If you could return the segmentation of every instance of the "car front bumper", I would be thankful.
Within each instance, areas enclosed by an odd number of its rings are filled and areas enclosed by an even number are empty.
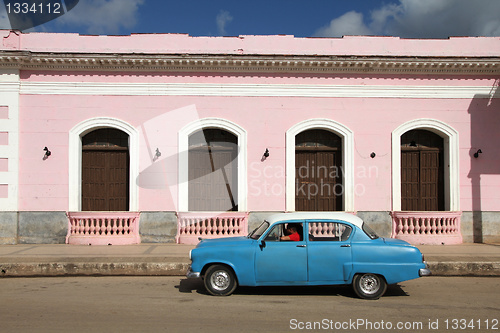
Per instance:
[[[431,272],[426,262],[424,262],[425,264],[425,268],[419,269],[419,275],[420,277],[424,276],[428,276],[431,275]]]
[[[191,266],[189,266],[186,276],[188,278],[199,278],[200,276],[200,272],[193,272]]]

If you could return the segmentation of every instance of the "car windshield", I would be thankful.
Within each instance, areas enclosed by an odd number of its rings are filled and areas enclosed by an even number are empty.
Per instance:
[[[376,234],[376,232],[371,229],[366,223],[363,223],[362,230],[372,239],[376,239],[380,237]]]
[[[269,226],[269,222],[265,221],[264,222],[247,236],[252,239],[257,239],[266,231]]]

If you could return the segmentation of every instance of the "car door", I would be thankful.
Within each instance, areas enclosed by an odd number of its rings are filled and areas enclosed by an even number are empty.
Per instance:
[[[308,240],[307,244],[308,254],[308,281],[313,284],[345,283],[352,269],[351,238],[353,227],[341,221],[310,221],[308,224]]]
[[[307,284],[307,249],[306,242],[302,236],[300,241],[282,241],[278,238],[283,235],[283,231],[287,223],[293,222],[289,221],[285,223],[276,224],[263,236],[259,246],[256,250],[255,261],[255,277],[257,284],[263,285],[267,284],[272,285]],[[302,221],[292,221],[297,224],[303,225]]]

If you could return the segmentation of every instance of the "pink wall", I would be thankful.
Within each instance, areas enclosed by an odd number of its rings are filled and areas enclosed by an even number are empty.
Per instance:
[[[452,37],[446,40],[438,40],[401,39],[397,37],[378,37],[348,36],[341,38],[296,38],[290,35],[268,36],[210,37],[193,37],[183,34],[133,34],[129,36],[87,36],[75,34],[58,34],[56,39],[52,33],[31,33],[19,35],[7,30],[0,30],[0,36],[3,36],[3,49],[12,49],[29,50],[35,52],[90,52],[113,53],[181,53],[198,54],[202,53],[211,54],[265,54],[324,55],[373,55],[386,56],[390,55],[405,56],[498,56],[500,48],[500,37]]]
[[[392,209],[391,176],[391,133],[403,123],[420,118],[431,118],[444,122],[459,132],[460,146],[460,174],[461,210],[499,210],[500,165],[499,102],[498,93],[495,97],[481,96],[477,98],[440,98],[294,97],[151,96],[122,96],[21,94],[19,104],[20,139],[19,210],[68,210],[68,148],[69,131],[80,122],[95,117],[113,117],[126,122],[142,132],[148,127],[148,143],[142,135],[140,146],[140,171],[147,170],[139,177],[139,210],[176,210],[177,194],[177,147],[179,130],[190,122],[192,118],[168,117],[190,109],[200,118],[219,117],[233,122],[246,130],[248,135],[248,211],[285,210],[285,133],[292,126],[309,118],[328,118],[342,124],[354,132],[355,209],[359,211],[387,211]],[[500,38],[451,38],[447,40],[419,40],[388,37],[349,37],[328,39],[298,38],[287,36],[195,37],[180,35],[84,36],[73,34],[34,33],[17,35],[12,32],[0,31],[3,38],[2,50],[28,50],[35,52],[163,53],[222,54],[362,55],[371,56],[474,56],[487,57],[500,55]],[[341,86],[391,86],[490,87],[495,88],[495,78],[487,76],[432,75],[282,74],[145,73],[38,71],[23,70],[20,74],[21,84],[47,82],[104,83],[152,83],[272,84],[279,85],[301,84]],[[153,164],[151,157],[157,147],[162,153],[162,158]],[[43,159],[45,145],[53,152],[49,159]],[[266,147],[272,153],[266,161],[260,161]],[[478,148],[484,152],[477,160],[471,156]],[[377,153],[374,159],[369,156],[371,152]]]
[[[166,114],[192,106],[200,118],[219,117],[233,122],[244,128],[248,134],[248,209],[252,211],[285,210],[285,132],[294,125],[309,118],[325,118],[332,119],[346,126],[354,132],[355,144],[355,181],[356,191],[355,208],[359,211],[391,211],[391,132],[400,125],[413,119],[426,118],[441,120],[458,131],[460,136],[460,166],[461,210],[471,210],[480,203],[482,210],[498,210],[498,188],[500,184],[498,152],[499,133],[495,129],[499,122],[498,99],[487,100],[449,99],[347,98],[265,97],[142,96],[22,95],[20,103],[20,181],[19,190],[21,210],[66,210],[68,205],[68,133],[71,128],[89,118],[107,116],[120,119],[139,129],[142,125],[155,122]],[[159,143],[148,147],[144,142],[141,148],[141,170],[148,168],[148,173],[140,179],[140,210],[176,210],[176,187],[169,188],[177,178],[177,132],[191,120],[178,118],[176,123],[164,123],[151,140]],[[188,82],[194,80],[208,82],[261,82],[286,83],[303,80],[310,82],[320,81],[325,84],[359,84],[361,77],[288,78],[251,76],[240,77],[236,75],[205,77],[201,75],[179,76],[132,76],[112,75],[98,76],[74,73],[67,75],[25,72],[22,76],[24,82],[67,80],[78,82],[93,81]],[[445,83],[467,85],[493,83],[491,79],[463,78]],[[406,80],[373,76],[369,78],[371,84],[406,84]],[[480,200],[473,196],[472,176],[482,174]],[[159,146],[163,158],[157,164],[151,163],[150,154]],[[419,84],[437,85],[436,80],[423,77],[418,80]],[[477,159],[471,158],[471,151],[480,147],[484,153]],[[52,151],[52,157],[42,160],[45,145]],[[267,147],[272,155],[261,163],[262,154]],[[369,158],[371,152],[376,152],[376,159]],[[471,115],[475,120],[471,126]]]

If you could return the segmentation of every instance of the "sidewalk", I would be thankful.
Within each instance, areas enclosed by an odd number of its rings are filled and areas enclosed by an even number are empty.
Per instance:
[[[43,276],[78,276],[89,275],[182,276],[186,273],[189,263],[189,250],[195,247],[191,245],[163,244],[147,244],[116,246],[90,246],[57,244],[53,245],[43,244],[0,245],[0,277]],[[500,276],[500,244],[464,244],[460,245],[417,246],[424,255],[434,276]]]

